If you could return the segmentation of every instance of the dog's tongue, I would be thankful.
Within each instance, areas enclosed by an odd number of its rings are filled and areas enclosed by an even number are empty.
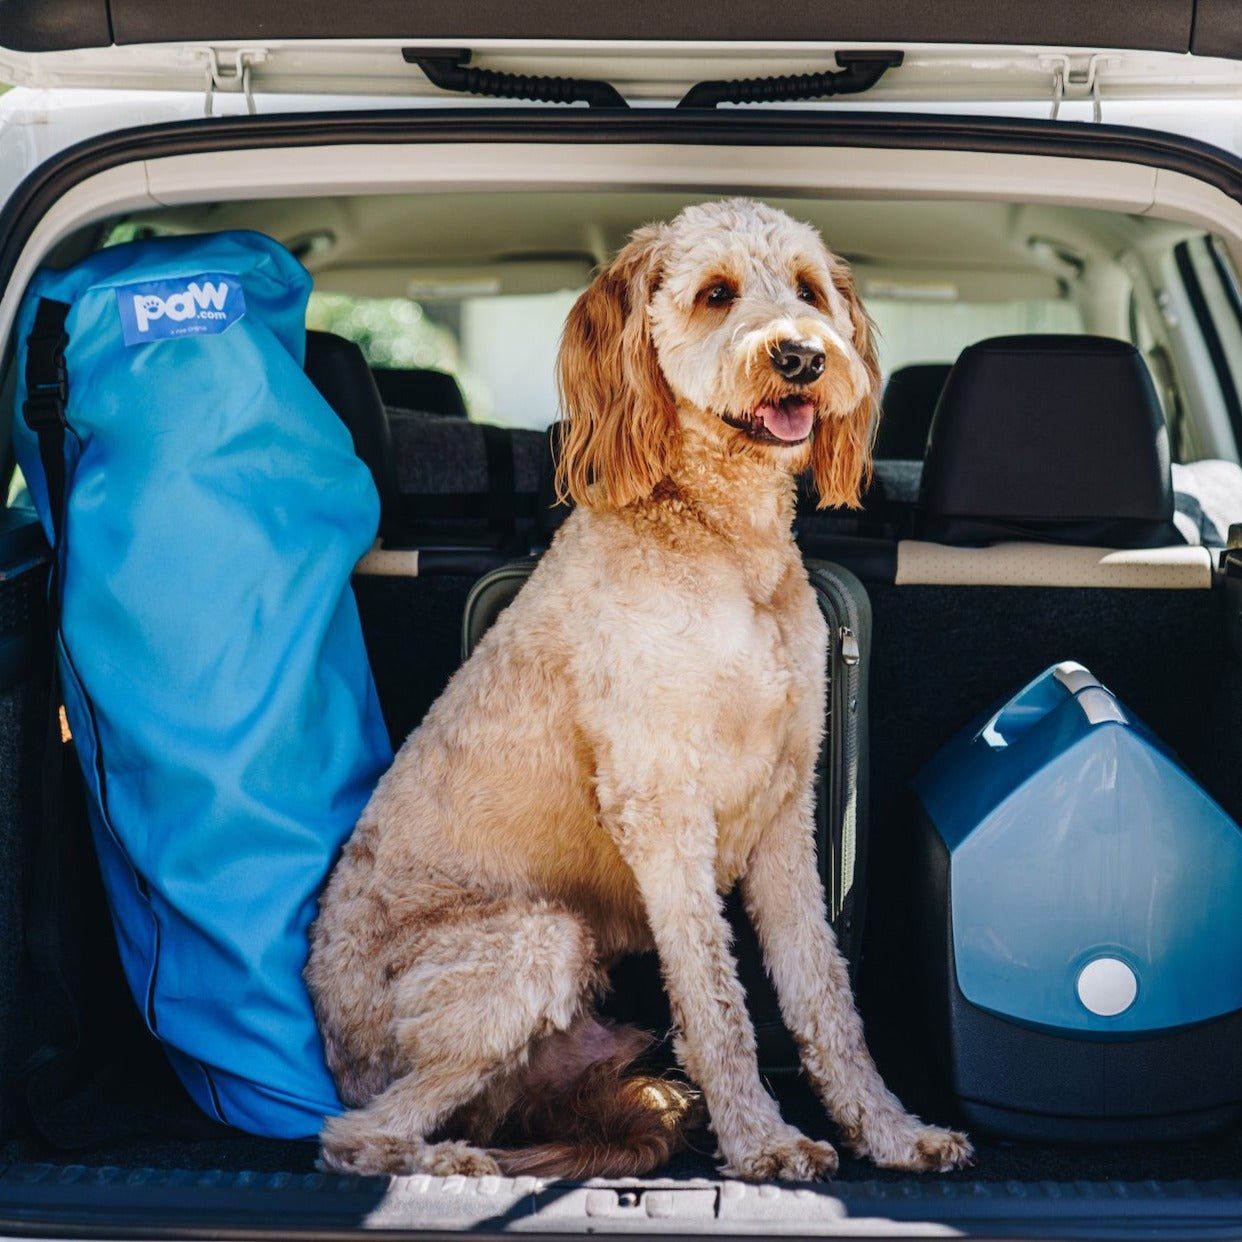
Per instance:
[[[760,419],[767,430],[778,439],[790,442],[799,442],[810,434],[814,416],[814,404],[805,398],[789,397],[777,404],[765,403],[756,408],[753,415]]]

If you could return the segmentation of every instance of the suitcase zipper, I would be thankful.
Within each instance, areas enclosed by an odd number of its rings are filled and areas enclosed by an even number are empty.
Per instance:
[[[861,656],[859,644],[856,635],[851,628],[842,626],[838,631],[840,659],[843,665],[847,667],[853,667],[859,664]]]
[[[851,963],[851,973],[856,965],[855,918],[858,897],[855,890],[858,818],[867,814],[858,804],[858,776],[857,697],[860,691],[862,648],[855,622],[856,605],[848,587],[832,573],[828,565],[819,564],[813,576],[822,599],[826,600],[839,622],[830,628],[829,673],[830,724],[825,743],[825,794],[839,826],[834,842],[831,830],[821,845],[826,848],[828,905],[838,938]],[[839,740],[834,743],[831,735],[836,734]]]

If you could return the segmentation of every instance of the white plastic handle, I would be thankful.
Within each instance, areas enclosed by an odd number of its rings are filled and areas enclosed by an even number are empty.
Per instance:
[[[1082,665],[1068,660],[1054,669],[1054,677],[1077,701],[1089,723],[1093,725],[1110,722],[1128,724],[1128,718],[1121,706],[1109,690],[1105,687]]]

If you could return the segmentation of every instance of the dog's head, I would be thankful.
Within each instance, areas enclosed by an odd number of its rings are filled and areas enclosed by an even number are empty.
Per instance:
[[[560,493],[580,504],[617,508],[648,495],[666,475],[680,439],[693,425],[726,455],[744,454],[789,473],[811,466],[821,506],[857,505],[870,458],[879,374],[871,326],[846,265],[827,250],[816,230],[765,204],[739,199],[687,207],[670,223],[642,228],[577,301],[567,320],[558,361],[558,383],[566,421],[558,467]]]

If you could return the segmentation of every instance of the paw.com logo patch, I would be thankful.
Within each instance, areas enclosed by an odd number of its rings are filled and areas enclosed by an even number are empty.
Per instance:
[[[183,336],[221,333],[245,315],[244,292],[236,276],[222,273],[204,273],[191,277],[144,282],[118,287],[116,293],[124,339],[128,346]]]

